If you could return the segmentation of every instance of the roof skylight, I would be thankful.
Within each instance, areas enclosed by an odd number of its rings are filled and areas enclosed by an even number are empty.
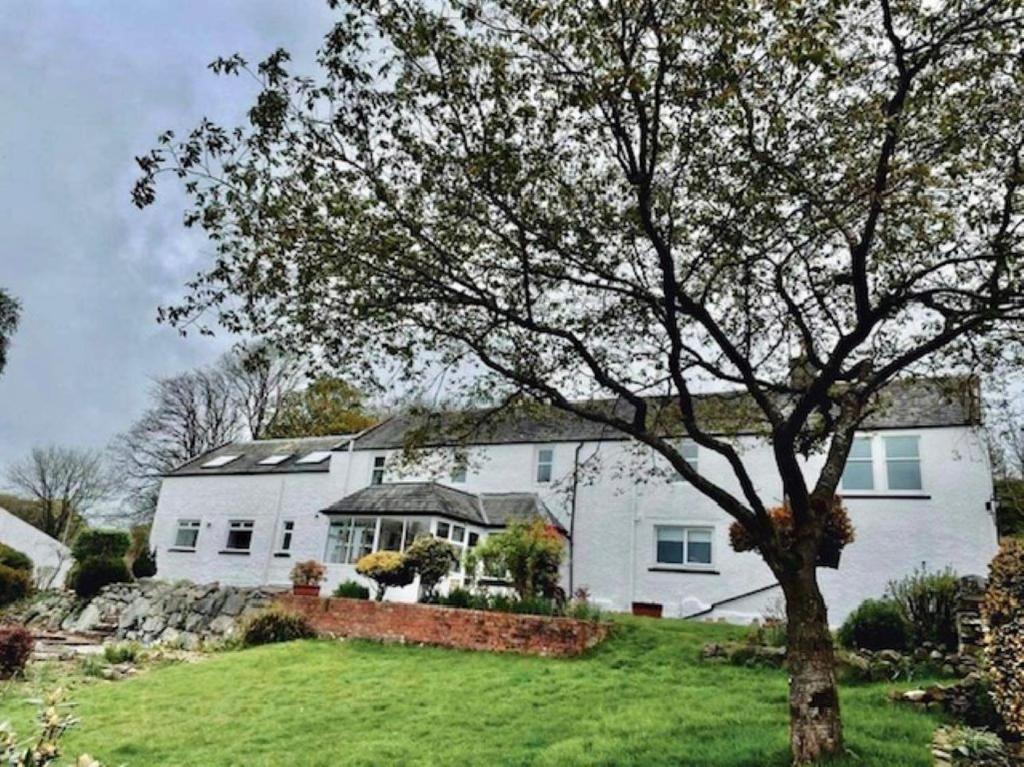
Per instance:
[[[200,468],[219,468],[227,465],[241,457],[241,454],[228,454],[216,457],[202,464]]]
[[[273,454],[259,461],[260,465],[272,466],[280,464],[292,455],[290,452],[286,454]]]
[[[329,458],[331,454],[331,451],[313,451],[295,461],[298,464],[315,464],[320,463]]]

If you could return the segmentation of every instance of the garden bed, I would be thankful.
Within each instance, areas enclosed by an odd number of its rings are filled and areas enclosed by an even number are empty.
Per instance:
[[[548,656],[577,656],[600,642],[608,635],[611,624],[603,621],[461,609],[430,605],[371,601],[341,598],[320,598],[285,594],[276,600],[284,609],[305,615],[319,632],[337,636],[432,645],[463,649],[521,653]]]

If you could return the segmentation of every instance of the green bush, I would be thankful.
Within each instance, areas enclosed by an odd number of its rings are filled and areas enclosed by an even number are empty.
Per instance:
[[[873,650],[890,649],[895,650],[907,649],[909,637],[909,628],[898,605],[890,600],[874,600],[870,599],[865,601],[849,615],[838,632],[838,638],[843,647]]]
[[[128,533],[115,530],[98,530],[89,529],[80,533],[73,544],[72,551],[75,561],[80,562],[93,558],[106,559],[117,559],[125,557],[131,544],[131,539]]]
[[[242,644],[247,647],[275,643],[280,643],[316,637],[316,632],[305,615],[289,612],[276,608],[269,608],[255,614],[245,622],[242,632]]]
[[[5,544],[0,543],[0,564],[16,570],[23,570],[29,573],[30,577],[33,570],[33,562],[27,555]]]
[[[886,593],[887,598],[896,603],[906,624],[910,627],[911,637],[915,644],[930,642],[952,650],[956,649],[958,642],[955,617],[959,579],[955,572],[949,568],[935,572],[928,572],[922,567],[903,579],[890,581]]]
[[[133,663],[138,659],[141,653],[141,648],[139,644],[134,642],[124,642],[115,644],[108,644],[104,646],[104,657],[106,661],[113,664],[126,663]]]
[[[9,678],[21,672],[30,658],[34,645],[34,639],[30,631],[20,625],[1,625],[0,630],[0,677]]]
[[[355,581],[351,580],[346,580],[338,585],[334,591],[333,596],[341,598],[346,598],[367,600],[370,596],[370,589]]]
[[[22,599],[29,595],[32,586],[30,574],[23,569],[15,569],[6,565],[0,565],[0,606],[6,606]]]
[[[565,551],[564,539],[556,529],[538,520],[532,523],[513,522],[503,532],[492,535],[466,555],[466,573],[474,576],[480,567],[486,574],[496,577],[508,577],[521,600],[527,600],[537,597],[553,599],[559,591],[560,568]]]
[[[132,563],[131,571],[135,578],[143,578],[155,576],[157,571],[156,551],[144,546],[140,551]]]
[[[94,557],[77,562],[73,567],[68,576],[68,584],[78,596],[84,599],[92,599],[104,586],[114,583],[131,581],[131,576],[126,565],[122,559],[107,559]]]
[[[474,595],[466,589],[457,587],[450,590],[448,594],[440,599],[440,603],[446,606],[465,609],[468,609],[474,601]]]
[[[411,566],[420,579],[420,585],[427,597],[432,596],[435,592],[437,584],[451,571],[452,566],[458,563],[458,555],[455,547],[447,542],[428,535],[417,538],[407,549],[405,553]]]

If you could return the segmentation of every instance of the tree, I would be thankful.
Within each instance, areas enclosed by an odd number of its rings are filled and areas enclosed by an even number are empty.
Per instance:
[[[17,328],[20,317],[20,304],[4,289],[0,287],[0,373],[2,373],[6,365],[8,348],[12,337]]]
[[[291,77],[284,50],[253,67],[238,55],[216,61],[215,72],[252,75],[262,87],[246,125],[234,130],[205,121],[181,140],[168,131],[141,164],[133,200],[142,207],[154,201],[157,176],[180,177],[193,201],[184,223],[206,229],[217,255],[178,305],[162,309],[161,318],[180,327],[212,318],[229,331],[269,337],[283,349],[317,355],[362,388],[423,380],[441,367],[472,371],[451,386],[498,401],[516,393],[605,426],[655,452],[746,529],[783,589],[787,606],[792,750],[796,762],[812,761],[843,749],[832,643],[816,570],[824,529],[855,431],[869,412],[889,406],[885,387],[900,378],[936,370],[970,372],[1020,354],[1024,83],[1017,69],[1024,46],[1021,0],[947,0],[929,4],[842,0],[802,3],[521,2],[510,0],[353,0],[320,49],[321,78]],[[747,420],[771,445],[780,487],[758,489],[736,445],[694,403],[694,392],[710,386],[741,388]],[[718,482],[688,464],[678,449],[680,431],[731,468],[730,482]],[[783,494],[793,517],[793,534],[776,534],[765,497]],[[823,454],[821,470],[805,476],[801,455]]]
[[[354,565],[357,573],[372,580],[376,583],[375,600],[382,601],[388,587],[403,587],[412,583],[416,574],[411,562],[407,556],[401,552],[382,550],[365,555]]]
[[[537,598],[554,598],[558,591],[560,568],[565,552],[565,542],[560,532],[539,520],[530,523],[512,521],[504,531],[490,535],[479,545],[467,554],[466,572],[475,572],[479,563],[487,573],[497,577],[509,577],[518,596],[522,601]]]
[[[224,356],[219,365],[232,392],[232,399],[245,429],[254,440],[270,437],[281,414],[281,407],[292,398],[304,371],[296,356],[281,353],[269,345],[263,344],[243,345],[233,352]]]
[[[77,533],[85,516],[99,504],[113,496],[114,484],[104,461],[103,452],[58,446],[34,447],[28,457],[11,465],[6,472],[7,484],[36,501],[36,516],[32,523],[39,529],[63,543],[68,543]]]
[[[112,453],[130,505],[139,520],[149,520],[156,508],[161,478],[172,470],[203,453],[236,438],[240,430],[240,416],[235,404],[233,386],[223,371],[217,368],[203,368],[155,381],[150,392],[151,406],[127,431],[115,439],[112,445]]]
[[[285,394],[273,422],[268,425],[264,435],[269,438],[304,437],[349,434],[361,431],[374,423],[374,419],[363,409],[361,393],[341,379],[321,376],[303,389]]]
[[[415,574],[419,576],[421,590],[426,598],[431,598],[435,595],[437,584],[448,575],[454,565],[458,564],[458,553],[454,546],[447,542],[430,535],[422,535],[414,540],[406,549],[405,554]]]

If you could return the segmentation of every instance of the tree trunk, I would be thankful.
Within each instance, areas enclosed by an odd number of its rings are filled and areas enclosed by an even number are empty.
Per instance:
[[[841,752],[843,747],[842,730],[835,673],[835,660],[832,639],[828,625],[826,607],[817,583],[816,572],[812,564],[779,579],[785,593],[788,628],[787,660],[790,676],[790,737],[794,764],[803,765]]]

